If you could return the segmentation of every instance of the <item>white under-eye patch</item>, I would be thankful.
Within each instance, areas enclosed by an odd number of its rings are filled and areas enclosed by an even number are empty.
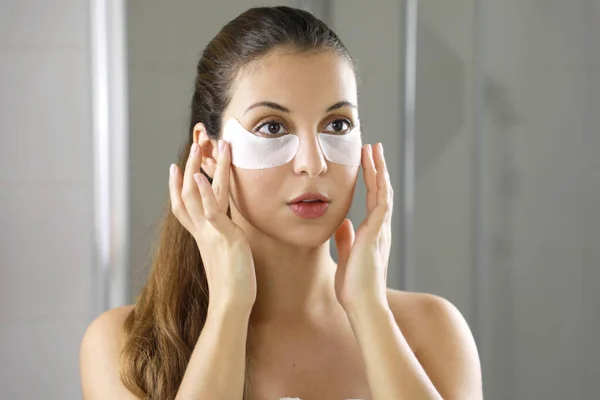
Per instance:
[[[245,129],[238,120],[231,118],[224,124],[222,139],[230,143],[232,162],[235,166],[245,169],[261,169],[272,168],[284,165],[294,158],[299,148],[300,141],[297,135],[287,134],[280,137],[270,138],[260,137]],[[362,142],[360,128],[358,125],[345,135],[318,133],[318,139],[323,153],[326,159],[333,163],[355,166],[360,166]]]

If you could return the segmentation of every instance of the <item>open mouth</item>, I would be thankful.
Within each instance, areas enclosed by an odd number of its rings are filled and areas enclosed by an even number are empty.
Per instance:
[[[329,203],[325,201],[319,200],[305,200],[289,204],[291,211],[297,216],[301,218],[311,219],[312,218],[318,218],[324,215],[327,210]]]

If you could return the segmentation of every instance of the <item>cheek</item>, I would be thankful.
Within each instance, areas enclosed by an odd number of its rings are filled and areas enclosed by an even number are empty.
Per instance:
[[[263,206],[267,207],[277,201],[279,201],[280,191],[283,181],[279,168],[275,168],[258,170],[250,170],[242,169],[232,166],[231,177],[230,192],[234,202],[240,211],[247,215],[248,211],[253,212]]]
[[[342,171],[340,171],[339,180],[340,183],[338,187],[340,201],[344,202],[343,203],[340,208],[341,208],[343,213],[347,213],[352,205],[354,198],[355,191],[358,180],[358,167],[344,167]]]
[[[242,169],[232,165],[230,191],[232,199],[236,207],[246,220],[258,223],[267,215],[273,217],[273,211],[279,208],[283,209],[285,201],[294,192],[284,192],[285,188],[290,186],[285,185],[290,173],[285,166],[274,168],[255,170]],[[359,167],[354,167],[331,163],[329,167],[328,177],[325,178],[327,188],[330,194],[336,198],[338,212],[347,212],[352,203],[359,174]]]
[[[353,195],[358,179],[359,172],[359,168],[357,167],[339,166],[336,170],[336,176],[335,180],[340,183],[338,187],[340,191],[346,195]]]

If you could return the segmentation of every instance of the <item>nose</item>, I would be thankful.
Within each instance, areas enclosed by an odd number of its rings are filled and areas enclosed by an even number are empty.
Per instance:
[[[327,164],[316,134],[310,133],[300,137],[300,144],[296,155],[293,161],[294,171],[298,174],[305,174],[312,178],[327,173]]]

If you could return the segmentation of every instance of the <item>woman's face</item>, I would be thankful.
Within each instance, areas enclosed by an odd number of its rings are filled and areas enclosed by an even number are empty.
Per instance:
[[[295,157],[285,165],[263,169],[243,169],[232,165],[232,177],[230,187],[232,199],[232,217],[236,223],[251,227],[278,240],[298,246],[319,246],[329,238],[347,215],[352,202],[359,167],[333,163],[324,158],[316,133],[342,134],[358,124],[356,77],[353,68],[346,59],[329,51],[310,54],[279,50],[271,53],[266,57],[243,68],[232,87],[232,98],[223,116],[223,122],[233,118],[237,119],[246,130],[261,137],[272,138],[284,135],[297,135],[301,142]],[[302,218],[293,213],[288,203],[293,199],[306,192],[318,192],[328,197],[330,202],[324,216],[310,219]],[[272,105],[255,105],[267,101]]]

